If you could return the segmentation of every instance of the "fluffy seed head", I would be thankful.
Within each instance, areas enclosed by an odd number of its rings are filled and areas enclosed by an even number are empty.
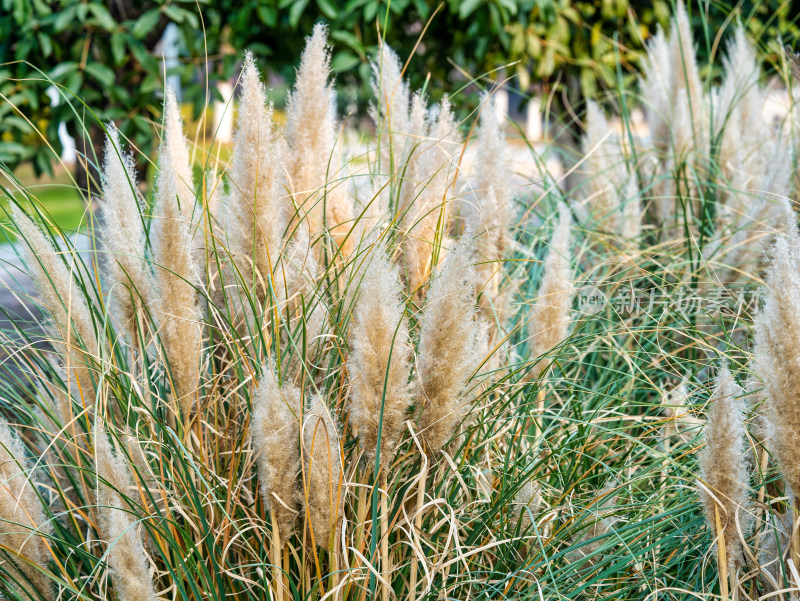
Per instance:
[[[288,98],[287,107],[287,135],[290,152],[289,165],[290,184],[297,205],[301,207],[301,214],[308,214],[312,237],[321,231],[323,213],[322,190],[326,184],[329,164],[335,144],[334,91],[328,80],[330,71],[330,52],[327,46],[327,27],[319,22],[308,39],[302,55],[295,85]]]
[[[300,494],[309,527],[316,545],[328,549],[332,543],[332,537],[338,525],[343,508],[343,472],[340,441],[337,426],[320,396],[314,395],[311,399],[310,405],[303,416],[302,436],[303,476],[303,489]]]
[[[252,413],[251,430],[254,450],[257,458],[260,489],[264,502],[273,514],[278,525],[281,539],[285,541],[291,534],[294,520],[299,510],[297,479],[300,469],[300,450],[301,391],[286,382],[282,388],[278,383],[274,363],[270,360],[263,368],[261,378],[252,399]]]
[[[242,94],[234,140],[234,153],[229,173],[230,192],[227,202],[230,212],[230,245],[240,272],[248,279],[253,279],[255,270],[255,281],[265,281],[277,260],[284,228],[284,211],[286,200],[282,198],[281,176],[283,159],[274,129],[271,104],[267,105],[266,97],[252,54],[247,52],[241,79]],[[259,289],[259,299],[263,301],[265,294],[263,287]]]
[[[412,291],[419,289],[428,277],[431,267],[431,261],[437,230],[448,231],[448,194],[453,182],[452,164],[455,150],[460,140],[449,99],[445,96],[440,104],[436,121],[429,127],[430,142],[422,148],[416,162],[414,175],[419,178],[420,187],[413,192],[414,196],[403,217],[403,222],[408,234],[405,242],[404,255],[409,286]]]
[[[46,518],[42,504],[36,492],[36,485],[31,479],[30,466],[25,448],[20,440],[12,432],[6,423],[0,422],[0,545],[9,548],[12,556],[16,554],[20,558],[17,564],[21,572],[6,564],[3,569],[11,571],[26,592],[33,598],[39,598],[34,589],[46,599],[54,599],[51,581],[30,563],[47,570],[50,559],[50,553],[44,536],[50,536],[52,529]]]
[[[180,111],[175,92],[167,86],[165,93],[164,116],[164,130],[161,154],[167,154],[174,178],[174,193],[179,204],[178,209],[187,215],[191,215],[191,211],[195,203],[194,188],[191,164],[187,141],[184,135]]]
[[[145,234],[137,190],[133,157],[122,150],[117,129],[113,124],[109,124],[106,142],[102,181],[104,199],[102,229],[101,234],[106,253],[107,284],[110,288],[110,304],[120,323],[126,325],[130,336],[135,337],[135,329],[132,325],[136,317],[136,309],[140,306],[142,298],[152,298],[151,283],[144,263],[145,249]]]
[[[480,126],[477,133],[477,148],[475,162],[474,193],[464,205],[464,218],[469,227],[479,235],[479,251],[485,263],[481,270],[495,272],[499,271],[497,263],[510,251],[512,236],[509,226],[514,221],[514,211],[509,183],[510,179],[505,135],[498,119],[498,108],[494,96],[485,95],[480,115]]]
[[[570,313],[575,292],[571,262],[570,242],[572,222],[571,212],[565,203],[559,203],[559,218],[550,244],[550,248],[544,263],[544,271],[537,295],[537,299],[530,313],[528,328],[531,344],[531,356],[540,358],[560,343],[566,339],[571,321]],[[540,359],[529,373],[533,377],[537,377],[546,366]]]
[[[77,272],[77,265],[81,260],[74,251],[58,254],[49,239],[34,221],[14,205],[9,205],[8,210],[24,242],[17,245],[43,305],[52,318],[47,318],[45,326],[54,342],[63,341],[64,347],[62,358],[69,367],[70,382],[77,382],[79,390],[72,390],[71,394],[77,398],[82,396],[91,404],[94,400],[94,384],[89,366],[91,362],[99,360],[99,351],[92,315],[84,292],[79,287],[73,273]]]
[[[771,254],[772,258],[766,274],[766,292],[763,307],[755,319],[755,363],[754,370],[764,384],[766,396],[767,419],[772,433],[771,445],[784,476],[793,490],[800,490],[800,405],[797,401],[800,396],[800,294],[800,239],[796,225],[792,223],[787,234],[779,237],[775,243]]]
[[[359,296],[355,306],[350,344],[351,350],[348,368],[352,385],[350,395],[350,422],[358,433],[368,461],[374,457],[378,448],[377,433],[381,432],[381,450],[392,452],[401,433],[406,412],[411,404],[409,381],[411,371],[409,333],[404,313],[405,309],[402,299],[402,287],[397,268],[382,245],[377,244],[366,259],[369,263],[359,284]],[[381,409],[383,404],[383,412],[381,429]]]
[[[137,532],[136,518],[131,515],[129,506],[124,497],[133,495],[133,481],[129,467],[123,457],[112,450],[107,433],[99,426],[95,441],[96,464],[98,479],[98,512],[101,531],[108,545],[108,561],[117,598],[121,601],[156,601],[156,596],[145,550],[140,536]]]
[[[156,183],[156,197],[150,235],[152,244],[155,267],[154,272],[158,298],[147,301],[153,307],[163,349],[169,364],[176,393],[185,414],[190,410],[192,396],[198,386],[198,374],[197,367],[201,345],[201,334],[195,287],[198,272],[191,247],[192,243],[191,226],[187,218],[194,203],[180,197],[188,188],[181,182],[179,174],[172,162],[176,150],[169,148],[170,136],[174,139],[178,133],[168,131],[167,146],[162,147]]]
[[[422,409],[420,428],[428,448],[432,453],[442,448],[452,436],[464,413],[459,402],[470,377],[480,364],[485,346],[485,336],[476,319],[474,255],[466,235],[447,256],[434,279],[427,296],[427,305],[422,320],[418,357],[416,398]]]
[[[729,569],[734,570],[742,565],[744,559],[739,532],[739,528],[747,536],[749,520],[748,514],[749,478],[746,456],[744,413],[745,409],[742,392],[727,367],[723,366],[719,371],[715,383],[716,389],[709,400],[708,420],[705,429],[705,446],[699,456],[701,477],[706,488],[700,487],[700,495],[706,516],[712,531],[724,542]],[[716,519],[718,513],[721,530],[717,532]]]

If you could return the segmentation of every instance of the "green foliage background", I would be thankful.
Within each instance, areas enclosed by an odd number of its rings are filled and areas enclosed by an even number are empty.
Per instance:
[[[603,0],[448,0],[438,3],[415,0],[198,0],[120,0],[109,3],[96,0],[0,0],[0,160],[12,169],[24,161],[32,162],[36,173],[49,172],[60,150],[56,127],[63,121],[76,139],[88,138],[85,151],[92,160],[95,134],[81,124],[95,122],[85,115],[91,109],[102,121],[113,120],[146,157],[152,152],[153,120],[160,119],[163,66],[157,45],[168,23],[176,23],[183,51],[179,66],[167,73],[181,77],[184,102],[191,103],[196,118],[215,89],[214,81],[234,77],[243,50],[251,49],[270,70],[291,81],[296,57],[315,21],[329,22],[334,49],[333,65],[343,97],[363,110],[369,98],[369,58],[375,51],[381,34],[405,59],[418,47],[407,71],[413,87],[427,86],[435,98],[442,91],[460,92],[472,81],[484,86],[501,75],[516,78],[523,93],[535,86],[564,92],[562,106],[616,87],[620,76],[627,85],[636,73],[645,41],[670,18],[671,1]],[[702,62],[719,54],[721,33],[736,19],[741,19],[765,52],[765,61],[775,60],[783,44],[796,44],[798,2],[768,0],[732,3],[703,1],[689,3]],[[67,101],[53,107],[44,91],[53,81]],[[417,47],[425,23],[428,27]],[[623,71],[614,67],[618,58]]]

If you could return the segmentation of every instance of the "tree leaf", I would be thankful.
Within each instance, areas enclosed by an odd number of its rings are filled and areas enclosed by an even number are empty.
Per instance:
[[[113,60],[115,66],[119,66],[123,64],[125,57],[125,38],[123,34],[119,33],[113,33],[110,37],[110,46]]]
[[[348,51],[339,51],[333,57],[331,63],[331,70],[337,73],[350,70],[361,62],[358,56]]]
[[[106,7],[99,4],[91,4],[89,6],[98,25],[108,31],[113,31],[117,28],[117,24]]]
[[[140,39],[146,36],[156,25],[160,19],[161,15],[160,9],[153,9],[146,12],[138,18],[133,27],[131,32],[135,38]]]
[[[481,0],[465,0],[460,3],[458,11],[459,16],[462,20],[467,18],[471,14],[481,5]]]
[[[110,87],[114,85],[116,78],[115,72],[109,67],[101,63],[93,62],[87,64],[85,68],[86,73],[102,85],[106,87]]]
[[[290,25],[294,28],[296,28],[303,13],[309,1],[310,0],[296,0],[291,6],[289,10],[289,19]]]

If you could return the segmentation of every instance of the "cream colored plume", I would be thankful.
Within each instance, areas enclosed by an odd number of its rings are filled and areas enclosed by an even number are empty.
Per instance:
[[[651,143],[655,150],[652,189],[654,215],[661,226],[668,226],[663,231],[664,238],[670,239],[680,233],[670,223],[674,217],[676,193],[686,197],[698,197],[693,174],[699,168],[705,168],[710,152],[708,101],[699,76],[691,27],[682,0],[678,4],[669,39],[660,30],[648,47],[641,88],[641,93],[645,103]],[[695,199],[693,210],[697,216],[701,209],[699,200]],[[679,183],[680,191],[675,190],[676,176]],[[678,174],[673,173],[674,169],[684,166]]]
[[[297,73],[296,83],[288,98],[287,109],[287,124],[289,185],[301,215],[307,215],[311,239],[321,232],[323,224],[324,193],[327,181],[332,178],[328,171],[335,171],[334,152],[336,137],[334,91],[328,80],[330,72],[330,53],[327,45],[327,27],[318,22],[307,41]]]
[[[670,117],[672,109],[671,82],[671,69],[670,50],[668,40],[660,25],[656,34],[647,46],[647,59],[644,65],[644,74],[640,82],[640,87],[652,144],[658,150],[663,153],[669,145],[670,137]]]
[[[571,311],[575,290],[571,260],[570,244],[572,224],[572,217],[569,207],[563,203],[559,203],[559,218],[550,242],[550,248],[544,262],[544,271],[537,295],[537,299],[529,315],[528,322],[528,332],[531,343],[531,356],[537,360],[527,377],[536,378],[543,371],[547,364],[543,356],[566,339],[571,321]]]
[[[415,163],[412,184],[416,186],[408,199],[408,204],[402,217],[402,222],[407,234],[403,250],[408,284],[411,291],[417,291],[426,281],[430,273],[432,257],[438,231],[447,232],[449,220],[449,202],[454,174],[453,165],[460,143],[460,137],[449,100],[445,95],[440,105],[436,120],[429,128],[430,141],[417,151],[420,155],[411,159]]]
[[[426,98],[421,92],[417,92],[412,95],[408,123],[408,132],[405,148],[400,162],[402,173],[397,175],[401,177],[399,199],[397,206],[393,207],[395,213],[401,222],[405,220],[416,198],[424,188],[426,174],[429,169],[428,164],[428,150],[431,146],[430,125],[428,118],[428,107]]]
[[[371,116],[379,130],[380,156],[381,160],[380,173],[389,179],[395,176],[399,178],[403,168],[403,162],[409,131],[409,116],[411,96],[408,84],[403,78],[401,62],[396,53],[386,44],[382,42],[378,56],[371,64],[373,73],[372,86],[375,99],[370,108]]]
[[[234,152],[228,176],[230,190],[227,200],[229,227],[227,231],[230,240],[229,246],[239,271],[247,284],[254,283],[253,290],[262,303],[266,295],[267,280],[278,258],[285,224],[284,210],[287,202],[282,184],[283,159],[273,122],[272,105],[268,104],[252,53],[245,54],[244,68],[241,77],[241,96],[234,139]]]
[[[179,204],[180,211],[191,217],[195,204],[195,198],[193,178],[190,156],[187,141],[184,135],[180,110],[175,92],[168,86],[165,91],[163,135],[161,150],[161,154],[167,153],[174,176],[174,192]]]
[[[427,295],[427,302],[421,323],[415,399],[421,409],[420,430],[429,452],[439,451],[453,435],[457,426],[464,418],[469,409],[462,401],[469,379],[481,364],[486,348],[485,335],[478,323],[475,296],[476,277],[473,252],[468,237],[464,236],[455,248],[449,252],[437,271]]]
[[[343,510],[344,489],[343,482],[344,477],[339,436],[336,424],[324,402],[319,396],[313,395],[309,407],[304,413],[302,431],[303,485],[300,496],[311,535],[315,544],[323,548],[331,548],[333,544],[333,536],[338,526]]]
[[[793,220],[794,211],[790,200],[793,188],[792,160],[788,153],[777,152],[777,145],[769,145],[775,150],[770,166],[761,176],[757,186],[750,186],[737,192],[742,197],[735,211],[728,214],[729,219],[723,221],[702,252],[709,261],[710,279],[709,285],[727,285],[742,281],[752,281],[759,277],[764,247],[777,233],[785,231],[787,224]]]
[[[191,191],[180,178],[180,173],[185,171],[185,165],[176,167],[171,161],[176,157],[187,156],[176,103],[171,103],[168,96],[165,111],[165,125],[166,135],[159,157],[159,170],[156,177],[156,192],[150,236],[152,247],[157,298],[148,301],[157,322],[162,347],[169,365],[171,378],[177,397],[184,415],[188,415],[199,382],[198,363],[202,346],[200,319],[195,287],[198,275],[192,251],[192,233],[189,218],[194,205],[185,195]]]
[[[145,261],[145,233],[135,173],[133,157],[121,148],[117,128],[109,123],[105,149],[102,183],[104,200],[102,208],[103,217],[101,235],[106,254],[107,286],[109,290],[111,310],[133,340],[136,336],[136,313],[143,299],[153,298],[152,285]]]
[[[409,333],[402,296],[403,290],[397,267],[388,255],[382,243],[377,243],[365,259],[368,263],[362,277],[354,282],[359,288],[350,335],[350,357],[347,364],[351,383],[349,411],[349,420],[360,439],[362,449],[368,462],[372,461],[379,449],[385,461],[389,461],[402,432],[406,414],[411,402],[409,383],[411,369]],[[382,440],[378,448],[378,434]]]
[[[95,439],[96,469],[98,478],[97,500],[100,530],[108,546],[107,558],[117,599],[121,601],[156,601],[156,596],[148,560],[141,537],[137,530],[137,521],[124,497],[134,498],[137,493],[129,467],[123,455],[113,452],[107,434],[102,427],[98,427]]]
[[[638,239],[641,227],[641,207],[635,175],[629,172],[619,137],[612,129],[601,109],[592,99],[587,102],[586,119],[586,132],[583,142],[583,152],[586,158],[587,196],[593,217],[608,230],[620,235],[627,241]]]
[[[750,176],[760,175],[761,170],[769,165],[769,160],[763,161],[759,158],[765,156],[764,145],[771,138],[769,125],[762,119],[762,108],[765,101],[765,96],[759,85],[760,66],[754,48],[748,39],[744,29],[740,26],[735,31],[723,61],[725,76],[723,83],[715,99],[714,122],[714,130],[717,135],[721,134],[719,153],[719,163],[727,177],[730,178],[744,170]]]
[[[477,236],[476,240],[481,262],[479,268],[480,276],[484,283],[484,292],[495,300],[498,296],[503,275],[503,262],[510,250],[513,243],[512,227],[515,220],[510,179],[509,160],[503,127],[499,121],[497,104],[494,96],[485,95],[480,111],[480,124],[477,133],[474,175],[472,186],[474,192],[462,203],[462,214],[467,225]]]
[[[787,234],[778,237],[771,252],[771,261],[766,274],[766,291],[763,307],[755,318],[755,358],[754,371],[764,384],[766,400],[766,417],[772,434],[770,445],[784,476],[793,490],[800,490],[800,405],[797,401],[800,390],[800,296],[800,239],[796,224],[792,221]]]
[[[63,341],[64,350],[57,348],[70,372],[70,382],[77,381],[80,390],[71,390],[70,394],[75,398],[84,398],[90,406],[94,401],[95,387],[89,366],[100,359],[99,348],[92,315],[86,297],[90,292],[82,292],[74,275],[77,271],[81,258],[71,249],[63,254],[56,251],[50,240],[33,220],[14,205],[9,205],[8,210],[24,242],[17,246],[46,311],[53,317],[47,319],[46,328],[54,341]]]
[[[252,420],[250,425],[258,469],[260,489],[264,502],[272,513],[278,526],[281,540],[285,540],[291,535],[294,520],[300,509],[297,479],[300,469],[300,423],[302,408],[301,391],[287,382],[281,387],[278,383],[274,363],[271,359],[263,366],[260,380],[252,398]]]
[[[685,102],[685,110],[689,114],[682,120],[672,125],[674,134],[684,134],[688,137],[692,135],[699,151],[706,151],[707,133],[705,95],[697,64],[692,30],[683,1],[678,1],[674,24],[670,36],[670,56],[672,61],[670,90],[673,100],[678,93],[678,109],[684,109],[681,104]],[[676,152],[680,152],[682,148],[676,144]],[[679,94],[685,91],[685,95]]]
[[[0,544],[12,557],[16,556],[16,568],[0,558],[2,569],[10,572],[23,590],[33,599],[41,596],[48,600],[55,599],[52,582],[40,569],[47,571],[51,556],[46,538],[52,531],[39,498],[25,447],[5,422],[0,422]]]
[[[744,558],[740,534],[747,538],[751,520],[749,510],[749,473],[746,456],[745,405],[742,397],[743,393],[726,366],[721,366],[715,382],[715,390],[709,400],[708,419],[705,428],[705,445],[699,456],[701,476],[700,496],[707,520],[718,543],[725,545],[725,556],[730,570],[734,571],[743,564]]]

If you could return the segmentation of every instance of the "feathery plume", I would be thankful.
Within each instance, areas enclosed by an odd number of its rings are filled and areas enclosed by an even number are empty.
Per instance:
[[[506,148],[506,137],[498,117],[498,106],[494,96],[485,95],[480,115],[480,126],[477,133],[477,149],[475,175],[475,205],[469,205],[478,213],[472,213],[470,221],[474,230],[486,236],[491,248],[491,259],[503,257],[508,251],[513,241],[510,226],[515,219],[510,186],[510,173]]]
[[[156,596],[142,539],[137,532],[137,520],[131,515],[124,497],[130,494],[133,487],[133,480],[126,460],[112,450],[107,434],[102,426],[98,426],[95,439],[96,469],[99,480],[97,494],[99,523],[100,529],[108,544],[108,561],[117,598],[121,601],[156,601]]]
[[[531,341],[531,356],[540,358],[529,373],[529,377],[537,378],[546,366],[541,357],[566,339],[571,321],[570,313],[575,292],[570,256],[570,245],[572,217],[568,205],[559,202],[559,219],[550,243],[550,249],[544,263],[544,270],[536,301],[530,313],[528,324],[528,331]]]
[[[283,158],[280,154],[281,145],[276,142],[271,103],[267,105],[266,97],[252,53],[247,52],[241,79],[242,92],[234,140],[234,152],[229,173],[230,191],[227,201],[230,222],[228,232],[235,262],[246,281],[255,282],[266,280],[278,258],[285,225],[283,211],[285,204],[281,198],[281,172]],[[266,295],[265,286],[257,286],[259,300],[263,301]]]
[[[422,413],[420,422],[421,432],[431,453],[442,448],[452,436],[458,423],[463,419],[465,412],[459,409],[459,401],[470,377],[480,364],[485,346],[484,334],[476,321],[475,287],[476,276],[473,264],[473,253],[466,235],[444,260],[429,290],[427,306],[422,318],[418,358],[416,399],[421,406]]]
[[[7,208],[25,244],[17,245],[42,302],[52,319],[48,318],[45,327],[54,340],[62,340],[65,346],[64,354],[69,360],[70,381],[74,378],[80,387],[79,395],[93,402],[94,398],[94,385],[89,367],[90,361],[99,359],[99,350],[90,307],[73,274],[77,269],[76,263],[81,260],[71,248],[65,255],[66,262],[37,224],[26,214],[12,204]],[[73,393],[77,397],[78,391]]]
[[[437,119],[430,129],[431,141],[416,159],[417,164],[415,170],[420,187],[415,192],[415,196],[402,218],[407,231],[404,252],[409,289],[416,292],[428,278],[437,229],[441,222],[441,229],[446,232],[448,227],[447,195],[452,183],[453,174],[451,168],[454,147],[461,142],[449,100],[445,95],[440,104]]]
[[[493,299],[497,299],[503,274],[502,262],[511,248],[513,238],[510,227],[514,220],[514,210],[512,202],[505,135],[498,119],[498,108],[494,96],[485,95],[480,114],[480,125],[478,129],[473,194],[462,204],[464,220],[477,235],[477,248],[482,260],[478,269],[486,290]]]
[[[278,383],[274,363],[271,359],[263,366],[261,378],[252,398],[252,413],[251,430],[254,450],[257,454],[257,462],[262,498],[278,524],[280,537],[284,541],[291,535],[293,521],[299,510],[297,476],[300,472],[300,421],[302,406],[301,391],[287,382],[281,387]]]
[[[51,580],[34,565],[46,570],[50,555],[45,537],[50,535],[51,529],[44,512],[41,501],[36,491],[36,486],[31,480],[30,465],[25,448],[19,438],[14,434],[6,423],[0,422],[0,545],[10,550],[10,554],[20,558],[15,561],[16,567],[6,565],[3,569],[10,571],[24,591],[35,599],[40,595],[47,599],[54,599]],[[0,564],[5,563],[0,558]]]
[[[724,546],[729,569],[733,572],[741,565],[744,559],[739,530],[747,534],[749,521],[747,508],[749,492],[749,473],[746,456],[744,414],[745,408],[741,390],[726,366],[721,366],[715,382],[716,389],[709,400],[708,420],[705,429],[705,447],[700,451],[699,462],[703,484],[700,490],[700,496],[709,526]],[[717,532],[717,518],[722,530]]]
[[[329,180],[325,201],[326,221],[332,239],[339,249],[344,258],[349,257],[353,252],[355,241],[354,231],[355,219],[355,205],[348,192],[348,179],[352,177],[349,173],[342,156],[342,142],[340,138],[335,145],[331,163],[332,176]]]
[[[663,153],[668,147],[670,138],[670,117],[672,109],[671,82],[672,63],[670,59],[670,49],[668,41],[663,29],[659,26],[656,34],[647,46],[647,59],[644,66],[644,74],[640,84],[642,98],[645,102],[645,110],[650,132],[651,142],[656,149]]]
[[[412,96],[408,121],[408,134],[401,161],[402,179],[400,183],[399,203],[394,211],[404,220],[423,187],[425,180],[429,175],[427,164],[428,155],[425,151],[431,148],[430,129],[431,125],[428,119],[428,109],[426,97],[420,92],[416,92]]]
[[[669,46],[670,55],[672,60],[670,93],[674,95],[685,90],[687,106],[691,104],[689,111],[690,130],[698,137],[704,135],[704,94],[696,59],[692,30],[683,1],[679,0],[677,6],[674,24],[671,32]],[[678,126],[673,124],[673,131],[679,132]]]
[[[751,280],[758,276],[764,246],[775,234],[785,230],[786,224],[794,221],[794,211],[789,200],[792,190],[792,160],[788,153],[776,152],[770,166],[764,172],[756,191],[751,192],[746,201],[742,198],[740,207],[734,210],[739,214],[733,214],[733,225],[729,228],[722,225],[716,232],[714,237],[704,249],[704,254],[707,259],[713,259],[717,266],[714,270],[712,283],[730,284],[738,281]]]
[[[172,161],[183,154],[181,147],[185,148],[176,106],[168,94],[165,119],[166,136],[159,158],[159,169],[156,181],[156,196],[150,236],[153,248],[157,299],[147,301],[150,306],[159,308],[160,315],[156,315],[159,326],[159,335],[168,361],[177,398],[185,416],[190,411],[193,394],[198,386],[198,363],[201,345],[200,317],[194,287],[198,274],[191,248],[192,237],[190,224],[186,216],[194,204],[185,195],[192,190],[180,179],[184,166],[175,166]]]
[[[683,382],[667,393],[662,395],[662,406],[668,420],[665,424],[663,430],[665,438],[679,437],[682,443],[687,444],[694,438],[702,424],[701,420],[694,415],[693,410],[687,403],[691,396],[687,383]]]
[[[321,397],[314,395],[303,417],[302,437],[303,475],[303,489],[300,495],[315,545],[325,548],[330,546],[343,509],[343,472],[339,433],[336,425]]]
[[[740,25],[735,31],[722,63],[726,76],[714,102],[715,134],[722,134],[719,150],[719,162],[726,174],[731,177],[745,169],[753,176],[759,173],[758,168],[767,166],[769,162],[764,163],[756,158],[765,153],[759,152],[769,135],[770,128],[763,122],[761,111],[764,101],[764,96],[758,82],[760,70],[754,47],[749,41],[744,30]],[[750,164],[757,161],[757,165]]]
[[[373,75],[372,86],[376,104],[370,105],[370,114],[379,131],[381,169],[384,175],[391,177],[402,170],[402,163],[406,145],[406,137],[409,132],[409,115],[411,96],[409,87],[402,74],[402,65],[398,56],[388,45],[382,43],[379,50],[379,56],[371,64]]]
[[[754,371],[764,384],[766,400],[767,418],[772,435],[770,445],[784,476],[793,490],[800,490],[800,405],[797,400],[800,389],[800,336],[800,242],[796,224],[792,222],[786,235],[779,236],[772,249],[772,258],[766,274],[766,292],[763,307],[755,318],[755,362]]]
[[[377,243],[367,259],[369,263],[359,284],[360,291],[355,306],[350,342],[351,354],[348,363],[351,384],[349,420],[358,433],[368,462],[379,452],[385,451],[391,454],[401,435],[406,412],[411,404],[409,381],[411,371],[409,334],[402,297],[402,286],[397,269],[382,243]],[[378,443],[379,431],[381,438],[380,449]]]
[[[588,197],[593,207],[592,214],[612,231],[622,235],[626,241],[636,240],[640,233],[640,204],[635,175],[630,173],[623,152],[619,137],[616,133],[609,134],[611,129],[607,119],[596,102],[589,100],[587,104],[586,117],[586,132],[583,142],[583,151],[586,156],[586,168],[588,180]]]
[[[335,104],[333,87],[328,82],[330,70],[330,54],[327,44],[327,27],[318,22],[307,41],[297,73],[296,83],[287,100],[287,137],[290,150],[289,159],[289,182],[297,204],[308,217],[308,225],[312,237],[320,233],[323,223],[323,201],[321,192],[324,188],[328,179],[328,173],[335,142]]]
[[[164,120],[164,129],[161,154],[166,153],[173,173],[174,181],[174,194],[178,201],[179,210],[185,214],[190,215],[195,203],[194,188],[192,170],[187,141],[184,135],[180,111],[175,92],[168,85],[165,91]]]
[[[135,338],[135,325],[136,313],[141,304],[141,299],[153,298],[153,293],[149,289],[151,285],[145,262],[145,233],[137,189],[133,157],[122,149],[117,130],[113,123],[108,125],[102,181],[104,199],[101,237],[107,254],[106,266],[112,312],[126,328],[131,338]]]

